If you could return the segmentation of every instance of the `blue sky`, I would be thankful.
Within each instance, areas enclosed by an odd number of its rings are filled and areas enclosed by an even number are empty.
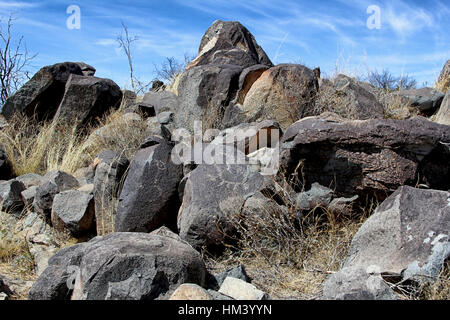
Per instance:
[[[426,82],[433,84],[446,60],[450,58],[450,2],[445,0],[411,1],[340,0],[332,1],[316,1],[217,0],[213,1],[201,0],[111,0],[80,1],[68,0],[37,1],[25,0],[0,0],[0,16],[7,17],[10,12],[15,13],[14,31],[15,35],[23,35],[29,51],[39,55],[33,62],[35,71],[43,66],[65,61],[83,61],[96,67],[98,76],[112,79],[124,88],[129,87],[127,61],[115,41],[116,35],[121,32],[121,20],[129,27],[130,32],[140,38],[134,44],[134,63],[137,76],[143,80],[152,80],[154,76],[154,64],[159,64],[168,56],[182,60],[185,53],[195,56],[203,33],[217,19],[239,21],[249,29],[274,63],[300,63],[312,68],[320,66],[324,74],[332,76],[337,70],[352,75],[365,75],[368,71],[388,69],[395,75],[407,74],[416,78],[419,85]],[[81,30],[70,30],[65,26],[69,15],[65,11],[72,4],[81,8]],[[371,4],[380,7],[381,29],[369,29],[366,24],[369,17],[367,9]]]

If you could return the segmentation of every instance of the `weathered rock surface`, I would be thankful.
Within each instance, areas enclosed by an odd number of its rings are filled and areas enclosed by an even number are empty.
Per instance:
[[[212,64],[233,65],[238,65],[244,68],[259,64],[272,66],[272,63],[262,48],[257,43],[252,34],[243,26],[239,22],[225,21],[218,20],[214,22],[210,28],[206,32],[202,39],[197,58],[188,65],[187,69],[197,66]]]
[[[325,208],[331,203],[333,196],[333,192],[332,190],[317,183],[313,183],[310,190],[303,192],[298,194],[296,198],[296,205],[298,209],[303,210],[310,210],[316,207],[320,207]]]
[[[231,214],[238,214],[246,200],[264,187],[265,182],[263,177],[249,166],[245,165],[224,165],[201,165],[191,173],[186,183],[183,200],[183,203],[178,216],[178,226],[180,233],[180,237],[188,242],[197,249],[208,248],[212,250],[220,248],[227,237],[226,234],[233,234],[234,226],[229,219]]]
[[[209,294],[207,290],[195,284],[182,284],[182,285],[178,287],[172,295],[169,300],[187,300],[202,301],[206,301],[213,300],[213,297]]]
[[[150,117],[154,117],[156,115],[154,106],[150,104],[141,102],[140,103],[136,103],[130,106],[126,109],[125,108],[125,113],[134,113],[141,114],[145,119]]]
[[[411,106],[416,107],[419,111],[424,112],[432,112],[438,109],[444,97],[444,93],[432,88],[426,87],[425,88],[405,90],[397,94],[408,99]]]
[[[94,196],[91,194],[76,190],[70,190],[59,193],[55,196],[53,202],[51,216],[52,224],[55,229],[61,231],[68,229],[74,236],[79,237],[94,230],[95,230],[95,211]]]
[[[442,70],[438,79],[437,84],[438,89],[445,93],[446,91],[447,93],[450,88],[450,60],[447,60],[447,61]]]
[[[63,249],[50,259],[49,266],[34,284],[29,295],[30,300],[49,299],[100,300],[150,300],[162,298],[171,293],[183,283],[190,283],[204,286],[207,270],[199,253],[192,249],[188,244],[169,237],[140,233],[115,233],[104,237],[98,237],[86,243]]]
[[[372,272],[370,268],[356,267],[352,267],[348,268],[345,268],[330,276],[324,284],[323,293],[323,300],[396,300],[397,298],[394,292],[384,280],[380,274]]]
[[[38,186],[44,182],[45,182],[44,177],[38,174],[30,173],[15,178],[15,180],[22,182],[25,186],[27,188],[29,188],[33,186]]]
[[[321,87],[321,90],[330,90],[334,93],[331,96],[327,97],[327,101],[321,103],[336,104],[330,107],[336,111],[335,112],[350,119],[357,119],[361,120],[383,118],[384,116],[384,110],[383,106],[371,92],[366,88],[368,87],[347,76],[340,74],[333,81],[332,88]],[[309,114],[313,116],[317,114]],[[338,101],[337,105],[335,101]]]
[[[270,120],[265,120],[265,121],[250,123],[243,123],[234,127],[226,129],[220,132],[211,143],[212,144],[233,146],[246,155],[257,151],[265,147],[272,148],[278,147],[279,141],[283,134],[279,124],[277,122]]]
[[[283,130],[312,111],[317,93],[318,89],[318,83],[313,71],[301,65],[287,64],[283,64],[266,70],[253,84],[245,96],[242,106],[237,105],[245,122],[251,122],[271,119],[277,121]]]
[[[8,180],[12,179],[14,175],[12,166],[10,161],[8,158],[4,148],[3,145],[0,145],[0,180]]]
[[[398,276],[408,279],[420,275],[436,277],[439,273],[444,262],[450,255],[450,243],[449,239],[450,221],[450,192],[442,191],[417,189],[406,186],[401,187],[378,207],[375,212],[363,225],[354,237],[344,266],[361,266],[365,267],[374,266],[383,274]]]
[[[77,63],[80,67],[82,71],[83,76],[94,76],[96,71],[96,69],[94,67],[83,62],[77,62]]]
[[[124,110],[130,107],[136,103],[137,96],[135,92],[128,90],[123,90],[122,93],[122,100],[119,108],[122,110]]]
[[[24,206],[24,204],[21,198],[21,192],[25,190],[25,187],[23,183],[16,180],[11,180],[4,182],[0,183],[0,198],[1,210],[5,211],[12,214],[20,214]]]
[[[268,294],[258,289],[253,285],[242,280],[231,277],[227,277],[224,281],[219,290],[219,293],[223,294],[227,296],[231,297],[236,300],[269,300]]]
[[[178,198],[178,185],[183,176],[182,165],[174,163],[171,155],[172,147],[163,140],[157,139],[153,145],[139,151],[134,158],[132,162],[119,199],[119,204],[116,217],[115,226],[115,230],[119,232],[150,232],[164,225],[174,229],[176,228],[176,216],[180,204]]]
[[[54,197],[59,193],[65,191],[79,187],[79,184],[76,178],[64,172],[60,171],[53,171],[47,173],[44,177],[45,182],[37,187],[33,206],[37,213],[39,213],[49,218],[50,218],[53,201]]]
[[[167,111],[172,112],[177,112],[179,103],[177,96],[171,92],[167,91],[161,91],[155,92],[151,91],[144,95],[143,102],[152,106],[157,114]]]
[[[119,197],[121,190],[121,185],[129,165],[129,160],[124,156],[114,151],[103,151],[97,158],[98,162],[95,169],[94,186],[95,214],[97,225],[97,234],[102,235],[110,233],[114,230],[114,218],[116,213],[113,208],[115,208],[115,202]]]
[[[444,190],[450,189],[450,151],[448,145],[450,141],[450,132],[447,126],[436,124],[422,117],[406,120],[382,120],[348,121],[333,118],[310,117],[298,121],[286,131],[281,142],[281,163],[287,174],[294,173],[299,163],[306,178],[306,189],[315,181],[334,190],[337,197],[348,197],[375,193],[381,200],[401,186],[406,185],[426,184],[429,188]]]
[[[215,280],[217,281],[217,285],[220,289],[220,287],[228,276],[233,278],[242,280],[249,283],[251,282],[251,278],[248,275],[243,265],[239,265],[239,266],[229,269],[215,276]]]
[[[35,115],[40,120],[53,117],[57,110],[64,95],[66,82],[71,74],[80,75],[84,74],[78,63],[66,62],[44,67],[40,70],[23,86],[15,94],[8,98],[2,109],[2,113],[6,119],[10,119],[16,112],[23,113],[30,117]]]
[[[21,198],[25,206],[31,207],[34,201],[35,196],[37,191],[37,187],[36,186],[32,186],[28,188],[21,192]]]
[[[440,124],[450,126],[450,90],[445,96],[439,109],[436,115],[436,117],[434,121]]]
[[[61,123],[71,123],[76,120],[79,124],[87,124],[93,121],[96,117],[100,117],[105,113],[112,108],[118,108],[122,98],[122,92],[118,86],[112,80],[93,77],[89,77],[76,75],[70,75],[66,85],[65,93],[56,113],[55,118]]]
[[[193,133],[194,121],[202,121],[204,130],[209,128],[221,129],[223,116],[226,108],[235,97],[237,93],[239,76],[243,69],[242,67],[234,65],[203,65],[190,68],[182,74],[178,88],[179,104],[179,109],[175,112],[176,116],[175,121],[177,128],[184,128]]]

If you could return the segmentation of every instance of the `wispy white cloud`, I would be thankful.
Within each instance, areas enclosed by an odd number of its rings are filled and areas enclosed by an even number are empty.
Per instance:
[[[0,9],[14,9],[33,8],[37,7],[41,4],[37,3],[33,3],[16,1],[0,1]]]
[[[408,37],[412,35],[417,31],[427,27],[433,27],[433,18],[432,14],[427,12],[423,9],[414,8],[404,5],[397,9],[393,8],[395,7],[390,6],[386,9],[384,14],[382,15],[387,23],[400,37],[404,38]]]

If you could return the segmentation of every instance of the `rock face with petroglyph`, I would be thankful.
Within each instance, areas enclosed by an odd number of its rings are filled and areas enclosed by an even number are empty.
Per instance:
[[[406,186],[402,186],[379,206],[374,213],[363,225],[353,238],[343,269],[329,277],[324,286],[324,299],[395,299],[395,296],[383,279],[398,282],[409,280],[421,282],[433,282],[438,276],[443,265],[450,255],[450,243],[449,239],[450,221],[450,192],[431,190],[422,190]]]
[[[175,164],[171,154],[172,146],[158,138],[148,146],[138,152],[135,156],[132,162],[119,199],[119,205],[117,211],[115,223],[115,232],[150,232],[164,225],[175,229],[177,211],[179,206],[178,193],[178,185],[183,177],[183,168],[181,164]]]
[[[187,68],[191,68],[197,66],[212,64],[229,65],[237,65],[245,68],[253,65],[260,64],[272,66],[272,63],[262,48],[257,43],[254,37],[243,25],[238,22],[224,21],[219,20],[214,22],[212,26],[207,30],[201,41],[199,52],[197,58],[190,63]]]
[[[49,261],[49,266],[35,283],[32,288],[29,295],[29,300],[46,300],[50,299],[67,300],[153,300],[170,295],[178,286],[184,283],[191,283],[205,286],[207,270],[199,253],[194,250],[187,244],[172,237],[141,233],[115,233],[104,237],[98,237],[88,242],[62,250]]]
[[[382,200],[401,186],[422,184],[435,189],[446,190],[450,189],[450,131],[447,126],[436,124],[422,117],[405,120],[378,120],[352,121],[338,118],[330,119],[323,117],[310,117],[298,121],[286,130],[281,143],[281,164],[289,174],[301,169],[307,180],[307,187],[314,182],[335,189],[338,196],[348,196],[374,194]]]
[[[247,199],[251,197],[264,188],[265,183],[264,178],[250,166],[246,165],[201,165],[191,173],[186,183],[183,200],[183,203],[178,216],[178,226],[180,237],[188,242],[197,249],[208,248],[211,250],[222,247],[227,238],[226,234],[232,234],[235,227],[231,222],[228,215],[238,214],[242,209]]]

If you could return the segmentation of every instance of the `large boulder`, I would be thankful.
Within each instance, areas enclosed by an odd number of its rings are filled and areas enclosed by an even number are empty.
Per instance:
[[[247,122],[266,120],[274,120],[278,122],[283,130],[312,111],[318,89],[318,81],[313,71],[301,65],[289,64],[283,64],[269,69],[262,73],[260,77],[255,81],[243,99],[242,95],[237,99],[243,101],[242,105],[236,105],[243,118]]]
[[[421,276],[433,278],[437,277],[445,261],[450,255],[450,208],[449,204],[450,198],[450,192],[418,189],[406,186],[402,186],[379,206],[371,217],[366,221],[353,238],[344,267],[352,267],[356,266],[376,268],[382,274],[393,277],[399,277],[403,280],[414,278]]]
[[[88,76],[70,75],[66,85],[64,96],[55,116],[58,122],[63,123],[72,123],[74,120],[80,124],[88,124],[93,121],[96,117],[100,117],[105,113],[112,108],[118,108],[122,98],[122,92],[117,84],[111,80]]]
[[[114,151],[107,150],[97,156],[94,181],[94,186],[95,214],[97,225],[97,235],[104,235],[114,231],[114,224],[116,201],[119,197],[121,190],[121,186],[127,170],[129,166],[129,160],[124,156]]]
[[[225,164],[223,165],[201,165],[191,172],[185,186],[183,201],[178,217],[178,226],[181,238],[189,243],[197,249],[206,249],[211,252],[221,249],[228,240],[227,236],[232,235],[236,229],[232,222],[231,215],[240,213],[247,199],[265,187],[265,179],[251,165]]]
[[[184,128],[193,133],[194,121],[201,121],[205,130],[210,128],[221,129],[224,113],[226,108],[235,97],[237,93],[239,77],[243,69],[242,67],[234,65],[203,65],[190,68],[182,74],[178,88],[178,93],[180,105],[176,113],[175,120],[177,128]]]
[[[231,65],[238,65],[244,68],[258,64],[272,66],[272,63],[262,48],[257,43],[253,35],[242,25],[238,22],[218,20],[214,22],[210,28],[206,32],[201,41],[197,58],[188,65],[187,69],[197,66],[212,64]]]
[[[445,96],[445,97],[435,117],[434,121],[440,124],[444,124],[445,125],[450,126],[450,90]]]
[[[55,229],[61,231],[68,230],[76,237],[80,237],[94,230],[95,228],[95,208],[93,195],[91,194],[76,190],[69,190],[60,193],[55,196],[53,202],[51,216],[52,224]]]
[[[379,120],[351,121],[327,115],[320,117],[311,117],[300,120],[286,131],[281,142],[281,164],[287,174],[304,174],[307,189],[315,182],[335,190],[336,196],[352,197],[356,195],[376,195],[379,200],[383,200],[400,186],[422,184],[434,189],[446,190],[450,189],[450,132],[447,126],[436,124],[422,117],[405,120]]]
[[[24,85],[13,95],[7,99],[2,109],[2,113],[6,119],[10,119],[16,112],[25,114],[30,117],[35,116],[40,120],[53,117],[57,110],[64,95],[66,82],[71,74],[80,75],[84,74],[78,63],[68,62],[60,63],[50,66],[43,67]]]
[[[419,111],[427,114],[432,113],[439,108],[444,97],[444,93],[432,88],[426,87],[425,88],[405,90],[399,92],[398,95],[407,99],[408,99],[409,103],[412,107],[416,107]]]
[[[90,242],[63,249],[50,259],[49,266],[34,284],[30,291],[29,299],[34,300],[44,299],[105,300],[148,300],[168,298],[174,290],[184,283],[189,283],[205,286],[207,271],[200,254],[187,244],[172,237],[140,233],[114,233],[106,236],[94,238]]]
[[[132,162],[120,196],[115,222],[115,230],[118,232],[150,232],[164,225],[174,229],[176,228],[176,216],[180,204],[178,198],[178,186],[183,176],[183,168],[181,164],[174,163],[172,156],[172,146],[161,139],[156,138],[146,147],[138,152],[135,156]]]

